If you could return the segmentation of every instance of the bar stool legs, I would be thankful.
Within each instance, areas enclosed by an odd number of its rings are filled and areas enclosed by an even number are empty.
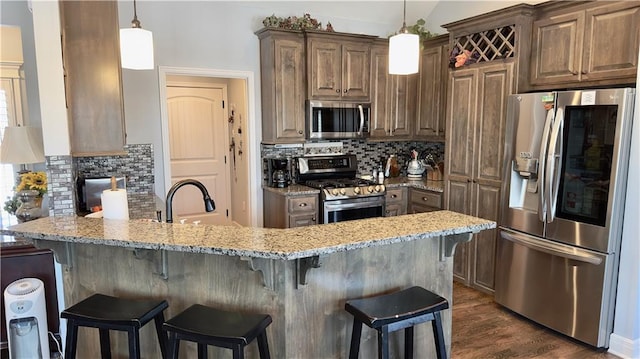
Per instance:
[[[101,294],[95,294],[66,309],[61,313],[61,317],[67,320],[67,336],[65,344],[65,358],[72,359],[76,358],[76,351],[78,332],[78,327],[90,327],[99,329],[100,348],[101,358],[106,359],[111,358],[109,330],[127,331],[129,357],[133,359],[140,359],[140,350],[139,329],[150,321],[154,320],[162,358],[166,358],[166,349],[167,343],[166,336],[162,329],[164,321],[163,310],[169,306],[165,300],[145,300],[127,299],[108,296]]]
[[[394,293],[367,298],[350,300],[345,303],[345,310],[354,316],[350,349],[349,354],[349,359],[357,359],[359,354],[360,340],[363,323],[378,332],[378,358],[383,359],[389,359],[389,333],[404,329],[405,350],[404,350],[405,358],[413,359],[414,326],[431,320],[437,356],[438,359],[446,359],[446,352],[440,311],[449,308],[447,300],[421,287],[413,287]]]

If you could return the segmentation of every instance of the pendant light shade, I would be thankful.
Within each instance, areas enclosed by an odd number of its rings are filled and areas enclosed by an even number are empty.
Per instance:
[[[392,74],[404,75],[417,73],[419,68],[419,36],[415,34],[404,33],[400,33],[390,38],[389,43],[389,73]]]
[[[404,1],[403,26],[397,34],[389,38],[389,74],[404,75],[417,73],[419,69],[419,61],[420,39],[418,35],[409,33],[406,26],[406,0]]]
[[[153,35],[151,31],[142,29],[140,23],[137,18],[136,3],[134,0],[134,17],[131,24],[131,28],[120,29],[120,41],[121,63],[122,68],[140,70],[154,69]]]

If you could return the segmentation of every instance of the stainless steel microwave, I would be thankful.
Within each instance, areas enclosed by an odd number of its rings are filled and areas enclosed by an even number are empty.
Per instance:
[[[358,138],[364,138],[369,136],[369,124],[371,108],[370,103],[360,103],[329,101],[307,101],[306,105],[307,109],[307,139],[335,139]]]

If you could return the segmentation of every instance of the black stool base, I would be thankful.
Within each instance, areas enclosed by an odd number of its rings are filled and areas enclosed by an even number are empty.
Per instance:
[[[67,335],[65,349],[65,359],[75,359],[76,353],[78,327],[90,327],[99,329],[101,358],[106,359],[111,357],[109,329],[128,332],[129,357],[133,359],[140,359],[139,329],[153,319],[154,320],[162,356],[166,359],[166,336],[162,331],[162,324],[164,320],[163,310],[169,306],[165,300],[148,300],[126,299],[99,294],[95,294],[64,310],[61,314],[61,318],[67,319]]]
[[[198,358],[203,359],[207,358],[207,345],[233,349],[233,359],[244,359],[244,348],[256,338],[261,359],[270,359],[266,330],[272,321],[270,315],[260,314],[248,314],[225,311],[201,305],[195,304],[180,313],[163,324],[163,330],[169,334],[169,358],[178,358],[180,340],[195,342],[198,346]]]
[[[349,359],[357,359],[359,354],[360,340],[363,323],[378,332],[378,357],[382,359],[389,358],[389,333],[405,329],[405,358],[409,359],[413,358],[413,327],[418,324],[431,321],[436,349],[438,359],[447,359],[440,311],[449,308],[447,300],[423,288],[417,286],[390,294],[367,298],[350,300],[345,303],[345,310],[354,316],[353,321],[352,335],[349,355]]]

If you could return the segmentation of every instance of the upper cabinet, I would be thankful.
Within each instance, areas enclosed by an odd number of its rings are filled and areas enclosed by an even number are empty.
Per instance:
[[[449,34],[444,34],[425,41],[422,51],[419,75],[419,83],[418,114],[415,126],[415,133],[416,139],[439,140],[444,141],[445,119],[448,71],[449,45]]]
[[[86,156],[124,154],[125,132],[120,62],[119,31],[117,1],[60,1],[63,59],[70,132],[71,152],[72,156]]]
[[[375,37],[362,35],[320,32],[306,32],[307,43],[308,97],[315,100],[348,100],[370,102],[370,78],[371,44]]]
[[[260,39],[261,65],[262,127],[263,143],[298,143],[305,141],[305,101],[306,97],[305,80],[305,43],[304,34],[299,31],[272,29],[262,29],[256,33]]]
[[[574,4],[568,2],[541,4],[536,15],[536,20],[533,24],[533,31],[531,71],[531,84],[533,89],[544,89],[608,85],[630,84],[635,82],[640,42],[640,1],[619,1],[617,2],[595,2]]]
[[[388,41],[384,39],[377,39],[374,44],[371,51],[371,82],[372,90],[371,101],[370,138],[377,140],[406,140],[412,138],[413,124],[417,115],[418,81],[418,75],[389,75],[388,70]]]

